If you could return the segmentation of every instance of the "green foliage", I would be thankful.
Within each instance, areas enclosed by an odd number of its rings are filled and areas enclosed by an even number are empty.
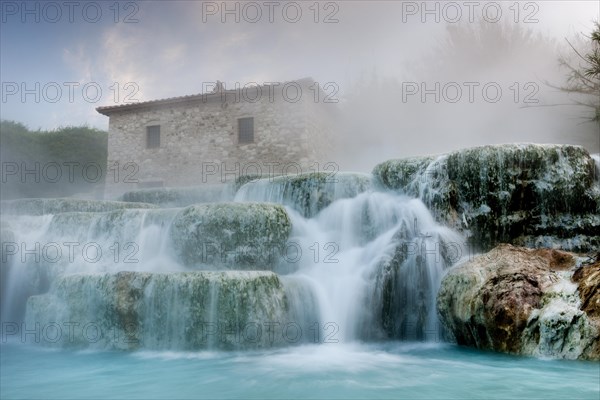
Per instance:
[[[0,157],[2,162],[1,199],[25,197],[62,197],[102,189],[106,175],[108,133],[104,131],[84,126],[69,126],[47,131],[38,130],[34,131],[28,129],[24,124],[13,121],[1,120],[0,125]],[[25,175],[24,171],[35,171]],[[88,165],[88,172],[84,171]]]

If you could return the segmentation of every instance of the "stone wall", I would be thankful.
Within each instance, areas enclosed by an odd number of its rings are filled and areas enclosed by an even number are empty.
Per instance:
[[[315,102],[313,94],[305,88],[298,101],[292,103],[281,96],[281,90],[274,90],[272,97],[267,90],[253,103],[243,96],[237,98],[233,95],[212,99],[191,97],[189,101],[167,104],[161,102],[151,103],[144,107],[118,109],[110,112],[108,149],[108,172],[106,182],[106,197],[114,197],[126,191],[151,186],[192,186],[232,181],[241,175],[250,174],[277,175],[313,171],[327,163],[331,145],[331,118],[329,114],[330,105]],[[238,143],[238,118],[254,117],[254,143]],[[160,124],[160,148],[146,148],[146,127]]]

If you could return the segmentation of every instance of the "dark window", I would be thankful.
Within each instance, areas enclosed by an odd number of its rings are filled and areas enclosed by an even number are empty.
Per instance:
[[[148,126],[147,129],[147,137],[146,135],[147,143],[147,148],[159,148],[160,146],[160,125],[156,125],[152,126]]]
[[[242,118],[238,119],[238,143],[254,143],[254,117],[249,117],[247,118]]]

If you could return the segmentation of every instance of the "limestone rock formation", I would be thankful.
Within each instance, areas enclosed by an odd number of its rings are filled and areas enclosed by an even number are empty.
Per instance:
[[[167,274],[120,272],[115,274],[75,275],[63,276],[56,280],[48,293],[30,297],[27,303],[26,323],[32,326],[39,324],[41,334],[39,340],[49,346],[116,349],[129,350],[138,348],[188,350],[207,349],[241,349],[260,348],[280,345],[286,341],[280,329],[288,320],[288,304],[282,284],[273,272],[239,271],[215,272],[203,271]]]
[[[175,216],[169,234],[176,256],[184,265],[195,266],[230,267],[234,269],[272,269],[279,260],[291,230],[291,223],[285,210],[282,206],[274,204],[244,203],[211,203],[191,206],[183,209]]]
[[[450,270],[443,280],[437,298],[437,306],[440,319],[459,344],[509,353],[568,359],[600,359],[600,319],[598,315],[598,287],[600,283],[600,273],[598,264],[592,265],[583,264],[583,260],[572,253],[545,249],[529,249],[507,245],[500,245],[488,253],[482,254]]]
[[[437,157],[428,156],[387,161],[376,166],[373,172],[379,185],[421,198],[430,208],[439,220],[462,232],[484,250],[488,250],[500,243],[509,243],[532,247],[551,247],[580,252],[586,252],[600,247],[600,189],[595,178],[595,163],[585,149],[577,146],[563,145],[515,144],[511,145],[492,145],[461,150]]]
[[[333,170],[332,172],[319,172],[294,175],[279,176],[260,179],[243,176],[238,179],[239,183],[245,183],[237,192],[236,199],[246,201],[263,201],[279,203],[289,206],[305,217],[312,217],[336,200],[346,198],[351,198],[371,188],[371,177],[365,174],[353,173],[341,173]]]

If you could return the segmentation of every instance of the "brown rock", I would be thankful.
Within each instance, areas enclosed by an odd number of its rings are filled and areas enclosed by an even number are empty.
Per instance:
[[[493,338],[489,346],[495,350],[514,353],[519,351],[521,344],[521,332],[527,324],[531,311],[540,307],[542,292],[540,288],[540,281],[539,271],[535,266],[527,273],[519,273],[504,267],[498,273],[484,284],[479,291],[483,304],[484,320],[487,327],[487,334]]]
[[[585,312],[590,318],[594,329],[598,332],[598,336],[600,336],[600,261],[596,261],[594,264],[581,266],[573,274],[572,280],[578,284],[578,292],[581,299],[581,310]],[[588,354],[587,359],[600,359],[600,340],[596,340],[585,353]]]
[[[600,319],[600,262],[596,262],[595,264],[589,265],[584,265],[578,268],[574,273],[572,278],[574,282],[578,283],[578,289],[581,300],[581,310],[585,311],[587,315],[595,319]]]
[[[438,294],[437,305],[441,321],[455,337],[458,344],[511,353],[563,358],[598,359],[600,346],[600,321],[597,317],[600,303],[600,265],[588,266],[578,270],[575,278],[579,283],[579,291],[570,280],[578,257],[571,253],[549,249],[531,249],[501,245],[452,269],[443,280]]]
[[[548,266],[551,270],[566,270],[570,269],[575,265],[576,261],[575,256],[571,253],[559,250],[553,249],[547,249],[543,248],[541,249],[536,249],[530,250],[532,255],[533,254],[537,255],[547,260]]]

